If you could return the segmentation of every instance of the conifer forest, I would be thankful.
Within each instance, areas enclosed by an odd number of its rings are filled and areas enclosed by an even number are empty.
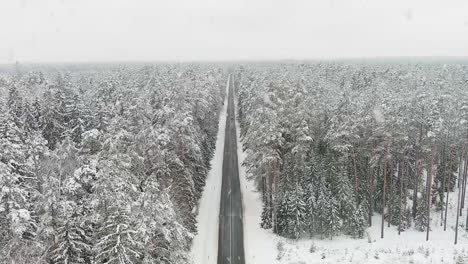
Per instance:
[[[265,228],[271,228],[279,235],[295,238],[305,235],[331,238],[339,234],[348,234],[357,238],[363,237],[366,227],[372,225],[395,225],[395,232],[402,232],[412,226],[430,235],[429,219],[441,218],[446,225],[448,195],[457,195],[457,190],[462,189],[460,211],[463,215],[466,185],[466,166],[460,166],[467,163],[468,123],[468,74],[466,65],[425,64],[415,65],[384,64],[367,65],[319,63],[314,64],[268,65],[240,67],[237,71],[239,91],[239,112],[244,148],[247,152],[245,165],[262,192],[263,206],[261,225]],[[376,213],[384,215],[381,223],[372,223],[372,216]],[[385,235],[382,227],[381,238]],[[429,214],[434,209],[436,213]]]
[[[468,242],[468,63],[423,62],[419,63],[326,61],[319,62],[107,64],[19,65],[9,68],[0,68],[0,264],[68,264],[83,263],[136,264],[140,263],[189,264],[194,260],[194,243],[210,243],[195,237],[213,232],[217,244],[220,193],[214,193],[213,208],[205,205],[210,191],[225,192],[216,182],[224,175],[219,168],[228,156],[227,147],[223,147],[225,124],[238,139],[239,169],[240,186],[244,216],[245,263],[258,263],[249,260],[249,250],[264,242],[252,242],[250,224],[281,241],[338,241],[345,239],[393,242],[387,236],[412,232],[423,234],[419,242],[439,239],[439,234],[448,234],[447,246]],[[258,220],[248,213],[256,210],[247,190],[249,182],[253,185],[252,193],[259,196]],[[279,243],[270,254],[281,262],[283,243]],[[212,216],[214,224],[204,229],[201,216]],[[207,259],[216,260],[216,255],[207,254]]]
[[[203,187],[216,139],[219,111],[224,95],[225,71],[216,66],[204,65],[183,65],[131,66],[78,66],[71,69],[36,69],[22,73],[16,72],[3,74],[0,81],[0,263],[189,263],[188,251],[195,231],[195,209]]]

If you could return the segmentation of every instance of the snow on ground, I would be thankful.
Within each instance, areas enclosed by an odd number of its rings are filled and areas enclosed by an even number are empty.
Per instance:
[[[466,220],[466,207],[460,220],[458,244],[454,246],[454,229],[456,217],[457,191],[450,194],[448,222],[446,232],[440,225],[440,212],[431,211],[431,220],[432,228],[429,241],[426,241],[426,232],[422,232],[412,229],[403,232],[399,236],[395,226],[388,227],[386,221],[384,230],[385,234],[385,239],[380,239],[380,230],[381,216],[377,213],[373,219],[374,225],[367,230],[367,235],[362,239],[355,239],[345,236],[336,237],[331,240],[327,238],[323,239],[318,238],[295,240],[286,239],[277,236],[270,230],[265,230],[260,227],[262,206],[260,193],[256,191],[253,181],[247,179],[245,168],[241,165],[246,156],[242,149],[242,145],[239,137],[240,129],[237,123],[239,169],[244,211],[244,234],[245,256],[246,264],[326,264],[339,263],[364,264],[390,263],[394,264],[407,263],[419,264],[434,263],[452,263],[457,264],[468,263],[468,234],[464,229],[464,224]]]
[[[199,204],[197,220],[197,227],[198,233],[194,238],[192,245],[191,253],[193,257],[194,264],[216,264],[217,262],[218,241],[219,229],[219,217],[222,177],[222,172],[224,145],[227,107],[227,92],[223,107],[220,114],[215,152],[211,162],[211,169],[208,174],[202,196]],[[226,92],[228,87],[226,85]]]
[[[458,244],[454,246],[454,227],[455,223],[454,208],[448,208],[452,209],[451,220],[447,227],[447,231],[443,232],[443,227],[440,227],[440,214],[433,214],[432,219],[432,228],[429,241],[426,241],[426,232],[420,232],[413,229],[403,232],[399,236],[395,226],[388,228],[386,222],[385,229],[385,239],[380,239],[380,226],[381,216],[377,215],[373,217],[374,226],[368,229],[368,235],[363,239],[356,240],[345,236],[336,237],[332,240],[328,239],[305,239],[297,241],[281,239],[283,244],[281,252],[276,249],[276,253],[279,260],[270,263],[284,263],[293,264],[305,263],[309,264],[318,263],[406,263],[422,264],[431,263],[468,263],[468,236],[463,227],[460,226]],[[451,201],[456,202],[456,198]]]

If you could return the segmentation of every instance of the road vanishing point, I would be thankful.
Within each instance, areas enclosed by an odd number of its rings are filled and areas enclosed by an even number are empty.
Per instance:
[[[242,197],[240,187],[237,148],[236,125],[236,119],[234,101],[234,87],[231,75],[228,82],[228,102],[226,124],[222,173],[221,201],[220,202],[219,229],[218,252],[218,264],[245,264],[243,236],[243,218]]]

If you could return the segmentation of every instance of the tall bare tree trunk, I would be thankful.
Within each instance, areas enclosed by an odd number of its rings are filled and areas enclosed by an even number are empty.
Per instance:
[[[389,185],[390,183],[388,190],[389,188],[389,196],[392,197],[393,197],[393,178],[393,170],[391,169],[390,172],[392,173],[388,173],[390,178],[390,180]],[[387,222],[389,228],[391,225],[391,220],[390,222],[392,209],[390,207],[393,204],[389,204],[388,207],[389,207],[388,210],[387,209],[388,215],[388,220]],[[393,162],[390,162],[390,168],[394,168],[393,167]]]
[[[431,150],[430,159],[427,177],[427,184],[426,182],[427,188],[427,228],[426,241],[430,240],[429,239],[430,227],[430,213],[432,197],[431,198],[432,185],[432,181],[433,175],[432,177],[433,169],[433,164],[435,148],[435,146],[433,143]]]
[[[463,167],[464,155],[464,147],[461,151],[459,159],[458,173],[457,184],[457,188],[460,188],[461,184],[461,182],[460,184],[462,174],[464,169]]]
[[[369,178],[368,182],[369,188],[369,213],[368,218],[369,226],[372,226],[372,219],[374,207],[373,204],[373,182],[374,178],[373,176],[374,172],[372,166],[372,160],[374,159],[375,151],[375,147],[373,143],[371,149],[371,154],[369,162],[369,173],[368,178]]]
[[[467,176],[468,166],[467,167],[468,159],[468,154],[467,156],[465,152],[464,168],[463,177],[463,179],[461,189],[462,190],[461,203],[459,214],[461,217],[462,215],[463,210],[464,206],[464,202],[466,189]]]
[[[465,183],[463,195],[462,202],[462,204],[464,204],[466,189],[466,185],[467,181],[466,178],[468,178],[468,165],[467,167],[468,161],[468,157],[467,153],[465,153],[465,157],[464,168],[465,166],[464,173],[464,179]],[[467,214],[465,225],[465,229],[468,233],[468,226],[466,226],[468,223],[468,208],[467,206],[467,211],[466,216]]]
[[[399,171],[400,189],[400,201],[399,220],[399,224],[398,233],[400,236],[401,232],[402,218],[402,213],[404,212],[403,207],[403,190],[404,172],[402,164],[402,160],[400,160],[399,163]]]
[[[460,210],[460,206],[461,192],[462,192],[461,188],[458,188],[458,192],[457,207],[456,226],[455,224],[455,239],[454,243],[456,246],[457,242],[458,234],[459,220],[459,216],[460,216],[458,212]]]
[[[461,205],[460,212],[460,216],[462,216],[462,212],[464,207],[465,198],[467,185],[468,171],[468,165],[467,167],[468,161],[468,155],[465,154],[464,169],[464,174],[463,179],[464,177],[462,189]],[[468,213],[468,210],[467,211]]]
[[[413,188],[413,199],[412,210],[413,218],[415,218],[417,213],[417,205],[419,181],[420,167],[419,159],[420,153],[419,148],[422,144],[422,124],[420,127],[419,143],[419,146],[416,146],[416,153],[415,172],[415,180]]]
[[[467,227],[468,221],[468,206],[467,208],[466,219],[465,225],[465,229],[468,233],[468,225]]]
[[[447,161],[446,156],[447,158],[446,152],[447,136],[446,139],[444,143],[442,154],[443,155],[442,159],[443,161],[442,163],[444,167],[443,169],[442,176],[443,177],[442,184],[441,194],[442,194],[440,198],[442,200],[440,201],[441,207],[441,219],[440,226],[444,225],[443,224],[444,218],[444,201],[443,201],[446,183],[446,170],[447,166],[446,165]]]
[[[465,150],[463,148],[462,157],[464,157],[460,160],[460,164],[463,164],[463,170],[461,176],[458,177],[461,178],[461,182],[459,188],[463,189],[462,190],[462,197],[460,203],[461,201],[460,207],[461,205],[460,211],[464,206],[465,208],[465,202],[463,201],[463,197],[465,197],[465,172],[467,167],[465,162],[466,156]],[[461,212],[460,215],[461,217]]]
[[[452,152],[449,153],[449,158],[448,165],[449,163],[448,176],[448,185],[446,197],[445,208],[444,225],[444,231],[446,231],[447,218],[448,206],[449,196],[450,190],[450,186],[452,170]],[[444,189],[443,191],[445,191]]]
[[[388,142],[386,142],[385,147],[384,159],[383,178],[383,187],[382,206],[382,213],[381,232],[381,238],[384,238],[384,227],[386,208],[386,186],[387,182],[386,178],[387,170],[387,161],[388,151],[389,145],[388,147]]]
[[[272,221],[275,234],[277,231],[277,209],[276,198],[276,194],[278,187],[278,177],[279,179],[278,172],[278,166],[277,162],[279,162],[275,159],[274,159],[271,166],[272,166],[272,174],[271,189],[272,217]],[[275,150],[273,149],[272,150],[274,155]]]
[[[404,158],[403,160],[403,172],[404,192],[404,197],[403,195],[404,203],[404,209],[403,213],[406,214],[407,204],[407,200],[408,180],[408,176],[409,175],[405,174],[405,170],[407,167],[407,161],[406,163]]]
[[[359,181],[358,180],[357,172],[356,155],[354,148],[353,151],[353,156],[352,154],[353,159],[353,163],[354,177],[354,192],[357,197]]]

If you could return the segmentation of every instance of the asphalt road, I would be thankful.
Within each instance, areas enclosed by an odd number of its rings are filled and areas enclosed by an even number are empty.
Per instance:
[[[237,144],[235,120],[235,113],[233,83],[232,76],[229,81],[228,103],[226,125],[222,174],[222,181],[219,229],[218,256],[218,264],[245,264],[244,252],[243,233],[242,200],[240,188],[239,173],[237,151]]]

